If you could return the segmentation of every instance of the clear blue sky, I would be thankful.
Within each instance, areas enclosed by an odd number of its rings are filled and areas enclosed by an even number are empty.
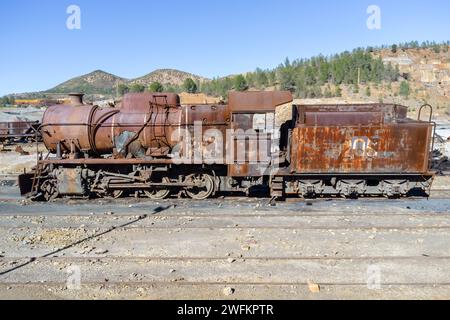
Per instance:
[[[292,59],[313,56],[321,53],[327,55],[362,46],[388,44],[413,40],[450,40],[450,0],[309,0],[147,0],[0,0],[0,96],[4,94],[48,89],[70,78],[99,69],[127,78],[140,76],[159,68],[175,68],[208,77],[221,76],[253,70],[257,67],[272,68],[288,57]],[[76,3],[81,9],[81,30],[70,30],[66,29],[67,7]],[[381,10],[381,30],[369,30],[366,25],[368,15],[366,11],[370,4],[377,4]]]

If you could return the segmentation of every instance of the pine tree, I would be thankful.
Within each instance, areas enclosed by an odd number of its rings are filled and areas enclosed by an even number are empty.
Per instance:
[[[393,46],[392,44],[391,51],[393,53],[397,53],[398,47],[395,43]]]
[[[129,92],[134,93],[144,92],[145,90],[145,86],[141,84],[137,83],[134,83],[129,86]]]
[[[247,74],[239,78],[239,83],[236,83],[236,77],[219,79],[217,78],[197,86],[203,92],[217,96],[225,94],[234,87],[237,90],[246,90],[249,86],[264,89],[270,86],[276,86],[280,89],[293,91],[298,97],[328,95],[327,90],[321,91],[316,88],[327,84],[352,86],[371,83],[380,84],[384,81],[388,82],[396,82],[400,76],[399,65],[384,64],[381,58],[374,58],[369,50],[376,50],[359,48],[349,52],[345,52],[328,57],[319,56],[308,59],[298,59],[291,62],[288,58],[277,67],[271,70],[265,70],[257,69],[253,72]],[[401,48],[412,48],[419,45],[416,41],[400,44]],[[397,51],[400,46],[394,45],[391,50]],[[387,45],[382,48],[389,48]]]
[[[246,81],[246,80],[243,75],[237,75],[234,79],[234,89],[237,91],[244,91],[248,89],[248,85]]]
[[[256,69],[255,76],[256,80],[255,78],[256,86],[260,89],[264,89],[268,84],[268,77],[265,72],[260,69]]]
[[[125,84],[121,83],[117,85],[116,91],[116,95],[119,97],[120,97],[129,92],[129,87]]]
[[[185,91],[192,94],[197,93],[197,88],[198,90],[197,84],[190,78],[186,78],[183,84],[183,87]]]
[[[158,82],[153,82],[153,84],[152,82],[148,88],[148,91],[153,92],[163,92],[164,90],[164,88],[162,84]]]
[[[407,81],[403,81],[400,86],[399,94],[404,97],[408,98],[410,94],[410,86],[408,82]]]

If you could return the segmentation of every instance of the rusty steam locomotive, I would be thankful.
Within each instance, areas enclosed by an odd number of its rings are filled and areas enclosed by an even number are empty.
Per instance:
[[[289,196],[313,197],[328,196],[380,196],[393,197],[406,196],[419,192],[426,196],[429,192],[433,178],[429,163],[435,126],[431,121],[414,120],[407,118],[407,108],[399,105],[377,104],[345,105],[294,105],[290,92],[229,92],[228,104],[202,105],[181,105],[178,94],[135,93],[126,95],[117,107],[101,108],[97,106],[83,104],[81,95],[73,95],[71,104],[49,107],[44,114],[40,130],[45,145],[50,152],[46,155],[39,155],[35,171],[20,176],[21,191],[37,199],[51,200],[57,197],[119,197],[127,193],[158,200],[174,195],[185,196],[200,200],[225,192],[237,192],[249,194],[257,190],[266,192],[275,199]]]

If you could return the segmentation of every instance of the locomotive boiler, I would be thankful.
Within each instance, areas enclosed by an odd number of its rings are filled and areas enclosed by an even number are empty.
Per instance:
[[[433,177],[429,164],[435,125],[430,121],[407,119],[407,107],[385,104],[333,105],[295,105],[290,92],[276,91],[271,92],[230,92],[227,104],[180,105],[179,95],[172,93],[135,93],[125,95],[119,106],[105,108],[84,104],[81,95],[73,95],[71,104],[48,107],[44,115],[40,129],[44,143],[49,152],[46,156],[41,155],[33,172],[20,177],[21,192],[30,194],[34,199],[50,200],[59,197],[120,197],[126,193],[158,200],[177,195],[202,200],[222,192],[230,192],[250,194],[255,190],[266,192],[275,199],[289,196],[313,197],[328,196],[378,196],[395,197],[429,193]]]

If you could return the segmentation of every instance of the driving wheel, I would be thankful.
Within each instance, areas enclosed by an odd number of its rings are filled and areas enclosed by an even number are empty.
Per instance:
[[[170,189],[167,187],[155,187],[149,190],[144,190],[144,194],[149,198],[153,200],[162,200],[166,198],[170,195]],[[163,177],[160,182],[164,183],[169,184],[171,180],[167,177]]]
[[[207,174],[195,174],[187,176],[186,180],[187,183],[194,185],[187,188],[186,192],[189,197],[196,200],[202,200],[206,199],[211,196],[214,191],[215,187],[213,178]]]

